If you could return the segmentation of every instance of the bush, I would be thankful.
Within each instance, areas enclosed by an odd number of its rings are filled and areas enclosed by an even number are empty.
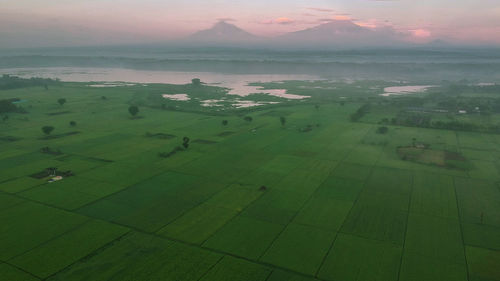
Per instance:
[[[386,134],[388,131],[389,130],[388,127],[384,126],[381,126],[380,128],[379,126],[376,132],[379,134]]]
[[[49,135],[54,129],[54,127],[52,126],[44,126],[43,125],[42,130],[46,135]]]
[[[136,116],[139,111],[139,108],[137,106],[133,105],[128,108],[129,113],[133,116]]]

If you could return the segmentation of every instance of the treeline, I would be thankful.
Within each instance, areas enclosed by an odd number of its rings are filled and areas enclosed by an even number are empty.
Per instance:
[[[5,90],[30,87],[38,86],[42,86],[46,88],[50,85],[53,85],[59,83],[59,81],[57,78],[56,80],[47,78],[34,78],[36,77],[28,78],[22,78],[5,74],[0,77],[0,90]]]
[[[400,126],[416,127],[425,128],[438,129],[442,129],[460,131],[485,132],[490,133],[500,133],[500,124],[496,124],[482,125],[474,123],[455,120],[447,121],[432,121],[430,117],[425,115],[413,114],[414,115],[400,116],[393,118],[389,119],[385,118],[381,120],[380,124],[388,124]]]
[[[350,117],[351,121],[356,122],[369,112],[370,106],[372,106],[368,103],[367,103],[363,105],[356,111],[356,112],[350,115]]]

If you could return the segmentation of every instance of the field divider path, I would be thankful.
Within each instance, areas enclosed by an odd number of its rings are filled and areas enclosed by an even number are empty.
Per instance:
[[[129,230],[116,238],[101,246],[85,256],[74,262],[68,265],[62,269],[58,271],[43,279],[41,280],[47,280],[66,270],[70,268],[75,264],[89,259],[103,251],[108,248],[112,246],[123,238],[127,235],[132,231],[130,228]]]
[[[456,139],[457,146],[458,152],[461,154],[462,153],[461,150],[462,147],[461,147],[459,134],[458,131],[454,131]],[[466,170],[467,177],[471,178],[470,177],[469,170]],[[454,182],[455,182],[453,178],[453,180],[454,188],[455,186]],[[459,205],[458,206],[458,201],[457,204],[457,209]],[[456,188],[455,190],[455,195],[456,193]]]
[[[412,168],[411,187],[408,203],[408,208],[406,221],[406,225],[404,233],[404,237],[400,261],[397,280],[399,281],[400,279],[403,262],[403,260],[405,252],[405,247],[409,222],[410,211],[414,186],[415,176],[415,169],[413,165]]]
[[[360,196],[366,184],[373,172],[374,168],[377,164],[382,156],[383,150],[382,151],[382,152],[377,159],[378,160],[373,164],[370,172],[366,178],[363,183],[363,189],[361,190],[359,192],[354,201],[352,206],[349,211],[345,217],[343,222],[339,228],[336,234],[334,239],[330,245],[330,246],[315,274],[315,278],[318,278],[318,275],[333,247],[337,239],[339,233],[343,233],[341,231],[343,225],[351,213]],[[352,148],[344,157],[339,163],[339,165],[348,158],[348,157],[355,149],[359,144],[358,145]],[[367,132],[364,136],[368,135],[369,134],[369,130],[367,130]]]
[[[105,196],[99,198],[93,201],[87,203],[73,210],[72,211],[72,212],[76,212],[81,209],[88,206],[93,204],[102,200],[104,200],[114,195],[125,191],[135,186],[140,183],[140,182],[134,184],[124,187],[124,188],[112,193]],[[169,171],[170,170],[166,170],[153,175],[141,181],[142,182],[143,181],[149,180],[153,178]],[[101,182],[111,184],[115,184],[104,181],[99,181]]]
[[[203,201],[202,201],[194,206],[186,210],[174,218],[172,219],[167,223],[161,226],[153,232],[156,233],[165,227],[176,221],[178,219],[185,215],[194,209],[202,205],[215,196],[231,186],[234,183],[223,183],[219,182],[217,183],[225,184],[225,187],[221,189],[222,190],[216,192]],[[183,173],[182,174],[188,175],[190,174]],[[202,244],[206,241],[204,240],[201,244]],[[167,237],[168,239],[168,236],[164,236]]]
[[[8,265],[12,267],[17,269],[18,270],[31,276],[39,280],[45,280],[32,273],[23,269],[22,268],[10,263],[9,262],[0,260],[0,263],[3,263]]]
[[[197,280],[198,281],[202,280],[208,273],[222,261],[225,256],[223,254],[217,261],[216,263],[215,263],[207,269],[207,271],[200,276]]]
[[[87,217],[87,220],[84,222],[59,234],[25,251],[9,258],[9,260],[11,260],[23,255],[33,250],[59,238],[65,235],[82,227],[86,224],[90,223],[93,219]]]
[[[458,211],[458,220],[460,228],[460,232],[463,248],[464,253],[465,267],[467,275],[467,280],[470,280],[470,276],[468,262],[466,252],[466,246],[464,238],[462,220],[461,213],[461,209],[459,203],[456,186],[455,181],[455,177],[452,177],[453,185],[455,193],[455,197]]]

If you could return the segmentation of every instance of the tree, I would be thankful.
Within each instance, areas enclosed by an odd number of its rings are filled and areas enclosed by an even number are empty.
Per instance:
[[[189,147],[189,143],[190,139],[187,137],[183,137],[183,144],[182,144],[185,149],[187,149]]]
[[[102,101],[103,100],[107,100],[107,97],[105,96],[101,96]]]
[[[201,80],[199,78],[195,78],[190,81],[192,81],[192,85],[196,86],[200,86],[201,84]]]
[[[76,121],[70,121],[69,123],[71,127],[75,127],[76,125]]]
[[[4,115],[2,118],[2,119],[5,123],[9,118],[9,116],[8,115]]]
[[[66,103],[66,99],[64,98],[60,98],[59,97],[58,102],[61,106],[65,103]]]
[[[44,84],[44,89],[47,90],[49,89],[47,84]]]
[[[282,126],[285,126],[286,120],[286,118],[282,116],[280,118],[280,122]]]
[[[228,120],[222,120],[222,124],[223,126],[227,126],[228,124]]]
[[[133,116],[136,116],[139,111],[139,108],[137,106],[133,105],[128,108],[129,113]]]
[[[315,105],[315,109],[318,110],[319,110],[320,106],[321,105]]]
[[[388,131],[388,127],[384,126],[380,126],[382,127],[378,127],[376,132],[379,134],[386,134]]]
[[[50,135],[50,134],[54,129],[54,127],[52,126],[44,126],[43,125],[42,130],[46,135]]]
[[[253,118],[249,116],[245,116],[244,119],[245,121],[250,122],[254,119]]]

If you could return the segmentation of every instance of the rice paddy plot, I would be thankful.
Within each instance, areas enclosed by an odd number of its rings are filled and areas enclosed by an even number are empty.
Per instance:
[[[200,244],[207,239],[234,217],[238,214],[238,211],[207,204],[202,204],[190,210],[174,221],[164,227],[157,232],[158,234],[184,241],[192,243]]]
[[[341,178],[363,181],[370,175],[372,168],[371,166],[362,165],[346,163],[347,162],[342,162],[332,171],[331,176]]]
[[[500,252],[492,250],[467,246],[466,249],[467,263],[469,271],[469,280],[476,281],[496,281],[500,280],[500,268],[497,266],[500,262]]]
[[[327,280],[346,280],[344,281],[367,280],[394,281],[398,280],[398,274],[402,251],[401,247],[391,243],[368,239],[350,235],[339,233],[330,251],[318,273],[318,277]]]
[[[76,281],[93,280],[97,281],[122,280],[131,281],[135,280],[170,281],[183,281],[196,280],[200,278],[221,259],[221,255],[148,235],[132,232],[89,258],[79,261],[69,268],[47,280],[54,281]]]
[[[400,245],[403,244],[407,220],[407,212],[385,206],[369,205],[365,205],[358,202],[353,207],[341,228],[341,232],[366,238],[390,242]]]
[[[399,280],[404,281],[436,280],[442,280],[465,281],[469,280],[467,274],[467,269],[465,264],[461,263],[453,263],[416,254],[410,254],[405,252],[402,260],[400,276]]]
[[[470,223],[477,223],[490,225],[498,227],[500,226],[500,191],[495,183],[487,181],[463,178],[455,178],[455,185],[461,222]]]
[[[261,265],[252,263],[244,260],[228,256],[225,256],[220,262],[216,264],[213,268],[200,279],[200,281],[245,281],[249,280],[256,281],[265,281],[267,277],[271,274],[272,269]]]
[[[92,220],[56,238],[51,240],[9,260],[10,263],[19,267],[41,278],[45,278],[61,270],[124,234],[129,230],[125,228],[100,221]]]
[[[363,188],[364,183],[362,181],[342,178],[338,178],[330,176],[322,183],[316,191],[314,195],[316,197],[326,197],[335,199],[339,200],[348,201],[354,202]]]
[[[411,213],[435,216],[446,218],[458,218],[458,209],[453,179],[451,176],[439,174],[423,172],[419,171],[414,174],[413,190],[411,198],[410,211]]]
[[[277,189],[268,189],[261,197],[246,208],[243,212],[244,215],[273,223],[276,223],[286,225],[292,219],[307,200],[307,197],[302,194],[297,192]]]
[[[410,214],[408,220],[408,225],[405,243],[405,253],[418,255],[436,260],[440,260],[448,263],[465,264],[464,247],[458,219],[454,218],[442,218],[423,215]]]
[[[282,230],[284,226],[240,215],[230,221],[205,242],[203,246],[247,258],[254,259],[254,260],[261,256]]]
[[[306,274],[314,276],[316,272],[319,268],[336,234],[335,232],[325,230],[310,226],[293,223],[290,223],[286,228],[274,242],[260,260]]]
[[[462,223],[462,226],[464,242],[466,245],[496,250],[500,250],[500,227],[492,226],[479,223],[469,224],[471,223]]]
[[[339,230],[352,207],[353,203],[349,201],[342,201],[329,198],[314,197],[308,202],[307,202],[294,219],[293,222],[304,225],[316,227],[325,230],[335,232]]]
[[[54,238],[83,224],[89,220],[88,218],[72,213],[30,202],[21,203],[0,211],[0,221],[2,221],[0,236],[0,260],[8,260]]]
[[[0,263],[0,276],[5,280],[16,280],[29,281],[33,281],[40,280],[40,279],[15,267],[7,264],[5,263]]]

